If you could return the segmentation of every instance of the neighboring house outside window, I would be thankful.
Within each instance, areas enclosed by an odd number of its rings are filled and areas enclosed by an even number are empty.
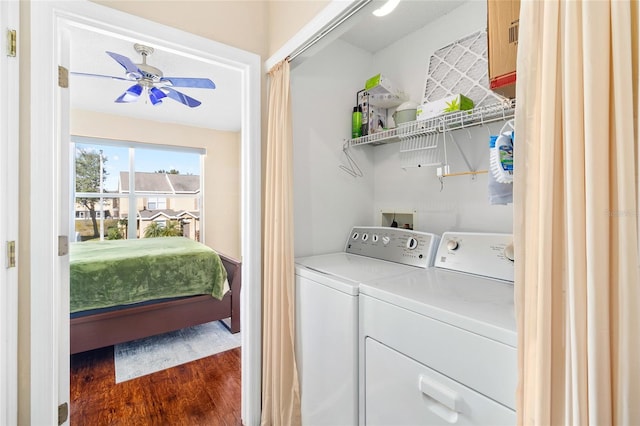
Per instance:
[[[171,227],[170,234],[183,236],[200,241],[201,219],[200,208],[202,201],[200,168],[204,149],[154,146],[132,142],[110,141],[106,143],[102,140],[72,136],[76,154],[74,168],[75,231],[79,240],[125,238],[144,238],[146,228],[154,221],[157,228]],[[162,166],[171,165],[166,173]],[[188,172],[183,174],[178,169]],[[149,235],[158,234],[150,231]]]
[[[81,205],[77,204],[76,207],[75,216],[76,220],[89,219],[91,215],[90,211],[85,209]],[[102,214],[103,210],[95,210],[95,217],[98,219],[102,218]],[[113,217],[110,210],[104,210],[104,218],[109,218]]]
[[[199,209],[193,208],[200,205],[200,175],[186,175],[166,173],[156,173],[136,172],[134,179],[136,187],[135,193],[162,193],[168,195],[164,197],[138,197],[136,207],[139,226],[137,232],[138,238],[144,238],[145,230],[152,221],[158,222],[177,221],[181,227],[184,236],[195,240],[199,240],[200,228],[200,216]],[[120,171],[118,192],[123,195],[129,193],[129,172]],[[129,207],[128,198],[121,197],[119,207],[120,215],[129,216]]]
[[[194,211],[175,211],[168,208],[163,210],[144,210],[140,211],[138,216],[140,225],[139,230],[140,239],[144,237],[147,228],[155,221],[159,227],[165,227],[168,221],[176,221],[179,225],[182,231],[182,235],[190,239],[199,240],[200,228],[199,217],[199,213]]]

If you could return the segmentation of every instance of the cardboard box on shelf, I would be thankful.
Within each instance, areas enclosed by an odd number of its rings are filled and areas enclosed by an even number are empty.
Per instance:
[[[389,78],[382,74],[378,74],[365,81],[365,90],[369,95],[369,104],[377,107],[386,109],[396,107],[408,100],[408,96],[397,87]]]
[[[515,98],[517,50],[519,22],[520,0],[488,0],[487,9],[488,64],[490,89],[508,98]]]
[[[423,120],[439,116],[446,113],[464,110],[469,110],[473,108],[475,102],[463,95],[459,94],[457,95],[449,96],[436,101],[426,102],[417,107],[416,116],[416,120]]]
[[[369,101],[370,105],[377,106],[381,108],[392,108],[398,106],[407,100],[407,97],[404,93],[394,94],[389,93],[385,94],[369,94]]]
[[[365,90],[370,94],[397,94],[398,91],[396,86],[391,82],[389,78],[382,74],[378,74],[368,79],[365,83]]]

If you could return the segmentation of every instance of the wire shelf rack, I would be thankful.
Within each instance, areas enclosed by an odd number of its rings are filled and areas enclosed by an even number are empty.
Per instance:
[[[375,133],[358,138],[346,140],[342,150],[348,155],[348,148],[369,145],[377,145],[400,142],[400,159],[402,168],[441,166],[447,163],[447,133],[462,129],[479,126],[483,126],[493,122],[511,120],[515,114],[515,99],[513,99],[468,110],[455,112],[425,120],[414,121],[400,124],[395,128]],[[469,173],[476,174],[480,172],[473,171]]]
[[[394,128],[349,140],[347,144],[351,147],[369,145],[376,145],[399,142],[411,136],[419,136],[456,130],[470,127],[481,126],[492,122],[506,120],[513,118],[515,113],[515,99],[463,111],[459,111],[440,116],[430,119],[410,122],[401,124]]]

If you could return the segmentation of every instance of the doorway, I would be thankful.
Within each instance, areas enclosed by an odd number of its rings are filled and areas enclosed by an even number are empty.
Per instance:
[[[220,64],[236,71],[241,79],[241,167],[242,171],[241,198],[241,241],[243,285],[242,308],[242,417],[245,424],[257,424],[260,416],[260,353],[261,347],[260,240],[260,63],[259,56],[89,2],[31,2],[31,105],[31,199],[39,202],[31,204],[30,274],[31,278],[31,401],[31,422],[35,424],[54,424],[57,420],[57,406],[68,401],[69,383],[68,366],[69,346],[68,323],[68,258],[66,254],[65,237],[70,235],[69,216],[69,101],[68,90],[54,85],[51,76],[58,73],[58,66],[69,67],[69,28],[80,27],[111,33],[128,40],[151,40],[156,46]],[[42,218],[42,205],[46,205],[52,215]]]

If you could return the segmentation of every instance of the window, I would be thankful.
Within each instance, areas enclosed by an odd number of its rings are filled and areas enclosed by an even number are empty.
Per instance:
[[[153,197],[148,199],[147,206],[148,209],[151,210],[166,209],[167,205],[166,198],[163,198]]]
[[[199,149],[88,138],[72,136],[72,146],[75,153],[74,170],[74,191],[75,231],[81,235],[83,241],[94,239],[145,238],[145,230],[154,222],[154,226],[198,240],[202,224],[199,207],[202,203],[201,183],[202,175],[200,168],[203,150]],[[186,216],[189,220],[189,226],[182,227]],[[156,236],[158,232],[146,234]]]

